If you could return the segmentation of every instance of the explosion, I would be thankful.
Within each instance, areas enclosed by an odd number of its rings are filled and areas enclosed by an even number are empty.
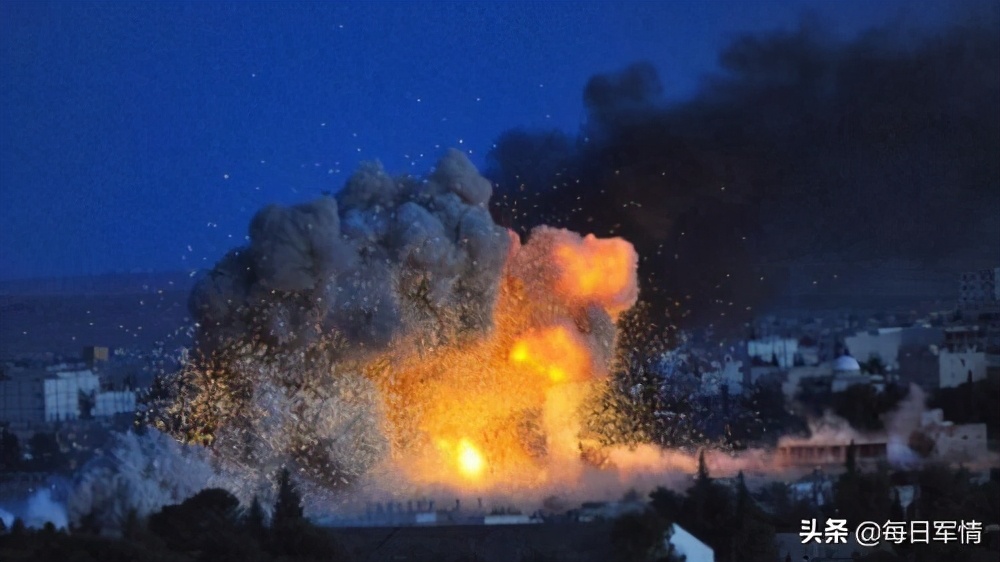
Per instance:
[[[261,474],[293,463],[301,475],[326,489],[340,489],[384,472],[399,475],[414,487],[444,485],[466,490],[534,489],[555,482],[570,484],[583,469],[585,404],[603,389],[614,354],[618,315],[636,304],[638,255],[625,239],[601,239],[543,226],[534,229],[523,244],[517,235],[495,225],[486,210],[492,189],[462,153],[450,150],[427,179],[389,178],[377,164],[362,167],[337,195],[290,208],[266,207],[251,221],[249,246],[231,251],[192,291],[191,308],[199,322],[198,355],[160,392],[151,409],[151,423],[183,441],[208,445],[226,464]]]

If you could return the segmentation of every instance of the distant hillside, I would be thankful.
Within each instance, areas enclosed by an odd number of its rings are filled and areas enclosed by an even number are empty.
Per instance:
[[[168,273],[114,274],[91,277],[6,281],[0,282],[0,360],[30,357],[38,358],[50,354],[77,356],[84,345],[99,345],[117,348],[148,350],[162,342],[168,350],[190,343],[184,331],[191,324],[187,310],[187,298],[194,279],[187,272]]]
[[[91,276],[9,280],[0,280],[0,296],[55,295],[97,295],[154,293],[160,290],[166,291],[177,290],[189,291],[193,284],[195,276],[193,272],[176,271],[172,272],[114,273]]]

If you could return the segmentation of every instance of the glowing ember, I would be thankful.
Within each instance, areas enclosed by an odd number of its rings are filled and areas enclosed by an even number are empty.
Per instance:
[[[361,170],[338,196],[288,209],[269,207],[254,217],[249,251],[232,252],[196,290],[192,301],[204,331],[200,341],[212,353],[183,370],[173,397],[160,412],[155,425],[185,440],[210,444],[222,456],[245,469],[262,471],[294,461],[302,474],[327,487],[340,487],[382,470],[401,474],[409,484],[483,489],[534,489],[552,483],[572,484],[582,469],[582,405],[603,388],[617,340],[616,317],[637,301],[637,255],[629,242],[545,227],[535,228],[526,242],[493,224],[486,208],[491,187],[459,152],[446,155],[428,181],[393,180],[374,167]]]

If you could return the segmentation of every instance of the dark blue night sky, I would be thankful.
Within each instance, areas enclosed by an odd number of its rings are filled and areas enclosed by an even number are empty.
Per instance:
[[[804,12],[814,12],[841,34],[854,34],[868,26],[901,21],[916,25],[932,22],[947,10],[947,2],[878,1],[710,1],[507,4],[470,2],[314,3],[158,3],[2,2],[0,13],[0,278],[9,279],[138,270],[171,270],[209,267],[229,248],[242,242],[250,215],[265,203],[303,201],[339,187],[360,160],[379,158],[391,172],[425,173],[446,146],[465,148],[479,165],[501,131],[516,127],[576,130],[583,120],[582,89],[590,76],[646,59],[658,68],[672,100],[695,94],[702,76],[713,71],[719,49],[740,33],[796,26]]]

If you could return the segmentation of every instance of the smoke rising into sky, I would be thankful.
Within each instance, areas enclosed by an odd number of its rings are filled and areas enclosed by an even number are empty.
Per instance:
[[[541,222],[628,238],[639,249],[644,297],[684,326],[738,322],[756,314],[756,307],[787,290],[788,273],[807,262],[851,264],[897,261],[927,270],[952,271],[990,265],[1000,253],[1000,164],[1000,34],[996,9],[980,20],[965,20],[914,36],[893,28],[878,29],[847,41],[830,36],[820,22],[806,19],[798,29],[746,36],[732,42],[720,55],[721,69],[692,100],[677,103],[664,96],[669,79],[648,63],[637,63],[622,70],[594,76],[582,92],[588,120],[578,135],[516,129],[503,134],[490,154],[488,173],[499,185],[493,211],[501,225],[523,230]]]

